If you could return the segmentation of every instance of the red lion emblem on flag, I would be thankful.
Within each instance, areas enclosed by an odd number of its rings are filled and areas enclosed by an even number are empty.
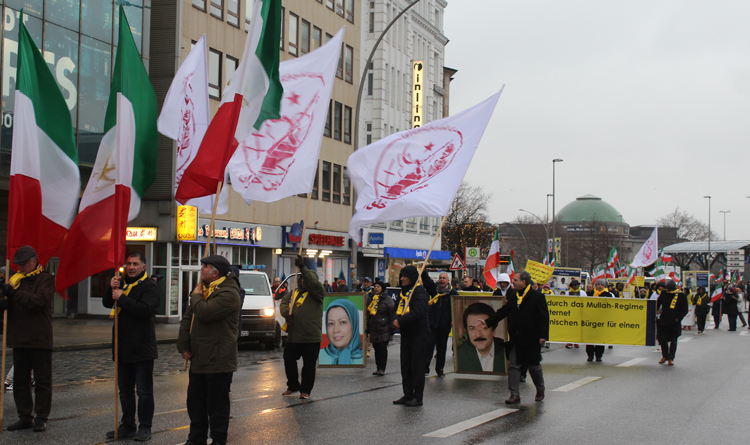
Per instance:
[[[404,132],[403,136],[390,142],[383,151],[378,160],[375,168],[373,181],[376,199],[364,207],[369,210],[375,208],[381,209],[387,207],[388,203],[415,191],[429,186],[430,180],[446,169],[451,164],[457,153],[463,146],[463,137],[461,132],[451,127],[443,126],[428,126],[417,128]],[[433,141],[439,141],[437,146]],[[430,142],[424,144],[425,139]]]

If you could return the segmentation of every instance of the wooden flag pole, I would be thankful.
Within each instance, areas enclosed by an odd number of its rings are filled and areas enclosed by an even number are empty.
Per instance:
[[[5,377],[6,364],[7,324],[8,320],[7,313],[7,308],[3,313],[3,329],[2,352],[2,373],[1,375],[4,380]],[[0,434],[2,434],[4,417],[4,396],[5,392],[4,388],[1,394],[0,392]],[[10,260],[6,257],[6,282],[7,282],[10,270]]]
[[[214,204],[209,228],[210,232],[207,235],[207,240],[206,245],[204,251],[204,258],[210,255],[210,251],[211,238],[213,235],[214,241],[214,253],[216,253],[215,237],[214,230],[215,219],[219,198],[221,192],[222,186],[222,181],[219,181],[217,187],[216,195],[214,200]],[[192,330],[195,318],[195,314],[193,313],[190,326],[189,333],[192,333]],[[188,360],[184,360],[182,370],[183,372],[187,370]]]
[[[304,240],[305,233],[308,222],[309,213],[311,198],[311,192],[307,194],[307,199],[305,216],[300,240],[299,247],[298,255],[302,255],[303,244]],[[300,268],[296,267],[295,278],[295,283],[299,289],[299,269]],[[292,315],[293,306],[290,299],[289,314]]]
[[[119,409],[119,403],[118,399],[119,391],[118,379],[119,375],[118,368],[119,370],[118,343],[119,343],[118,320],[119,319],[117,301],[114,301],[113,307],[114,315],[114,368],[115,366],[114,375],[114,385],[115,389],[114,394],[114,440],[117,440],[118,436],[118,429],[119,423],[118,419],[119,415],[118,411]],[[120,268],[115,268],[115,277],[120,279]]]
[[[434,248],[434,246],[438,238],[441,234],[443,226],[447,218],[447,215],[442,218],[441,223],[437,232],[434,238],[430,248],[422,265],[419,271],[419,276],[417,282],[414,286],[415,289],[421,282],[422,278],[421,276],[425,269],[430,256]],[[411,293],[404,307],[404,314],[408,307],[412,296],[413,292]]]

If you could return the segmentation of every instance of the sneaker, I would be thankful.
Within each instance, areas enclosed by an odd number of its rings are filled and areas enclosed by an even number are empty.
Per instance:
[[[34,424],[32,421],[28,420],[20,420],[8,426],[6,430],[11,431],[33,428]]]
[[[567,343],[569,344],[566,344],[565,348],[567,349],[571,349],[573,348],[573,344]]]
[[[287,397],[291,396],[296,393],[298,392],[298,390],[294,390],[288,389],[282,393],[282,396]]]
[[[301,394],[300,392],[300,399],[307,400],[305,399],[309,399],[310,395],[307,393],[302,392]]]
[[[46,432],[47,430],[47,421],[43,419],[37,418],[36,418],[33,423],[34,423],[33,430],[35,432]]]
[[[133,438],[136,441],[147,441],[151,439],[151,433],[150,429],[144,428],[139,428],[138,431]]]
[[[125,426],[121,424],[118,428],[117,433],[118,439],[123,438],[127,438],[135,436],[137,429]],[[116,432],[110,431],[106,433],[106,438],[114,438]]]

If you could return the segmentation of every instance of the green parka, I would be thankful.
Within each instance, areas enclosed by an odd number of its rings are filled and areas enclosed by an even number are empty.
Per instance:
[[[308,295],[300,306],[295,306],[292,311],[291,320],[289,316],[289,304],[294,291],[288,291],[282,298],[280,305],[281,315],[286,319],[287,325],[288,341],[294,343],[318,343],[322,341],[323,302],[325,294],[323,286],[319,281],[316,272],[307,269],[303,267],[300,271],[302,275]]]

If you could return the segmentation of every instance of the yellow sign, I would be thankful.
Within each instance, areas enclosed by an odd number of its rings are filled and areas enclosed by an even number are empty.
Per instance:
[[[126,235],[126,241],[156,241],[157,235],[157,228],[139,227],[128,227]]]
[[[636,276],[635,279],[635,286],[640,287],[638,288],[646,286],[645,285],[645,277],[643,276]]]
[[[422,61],[413,61],[413,79],[412,102],[412,128],[417,128],[422,126],[423,108],[423,90],[422,92],[423,82],[424,66]]]
[[[192,241],[196,240],[197,224],[197,214],[198,216],[197,208],[192,206],[177,206],[176,229],[176,237],[178,241]]]
[[[538,284],[542,285],[548,282],[552,277],[554,267],[545,265],[541,263],[530,260],[527,260],[525,271],[529,273],[533,281]]]
[[[550,341],[569,343],[638,345],[655,346],[655,300],[601,298],[597,297],[548,296],[546,298],[550,316]]]

